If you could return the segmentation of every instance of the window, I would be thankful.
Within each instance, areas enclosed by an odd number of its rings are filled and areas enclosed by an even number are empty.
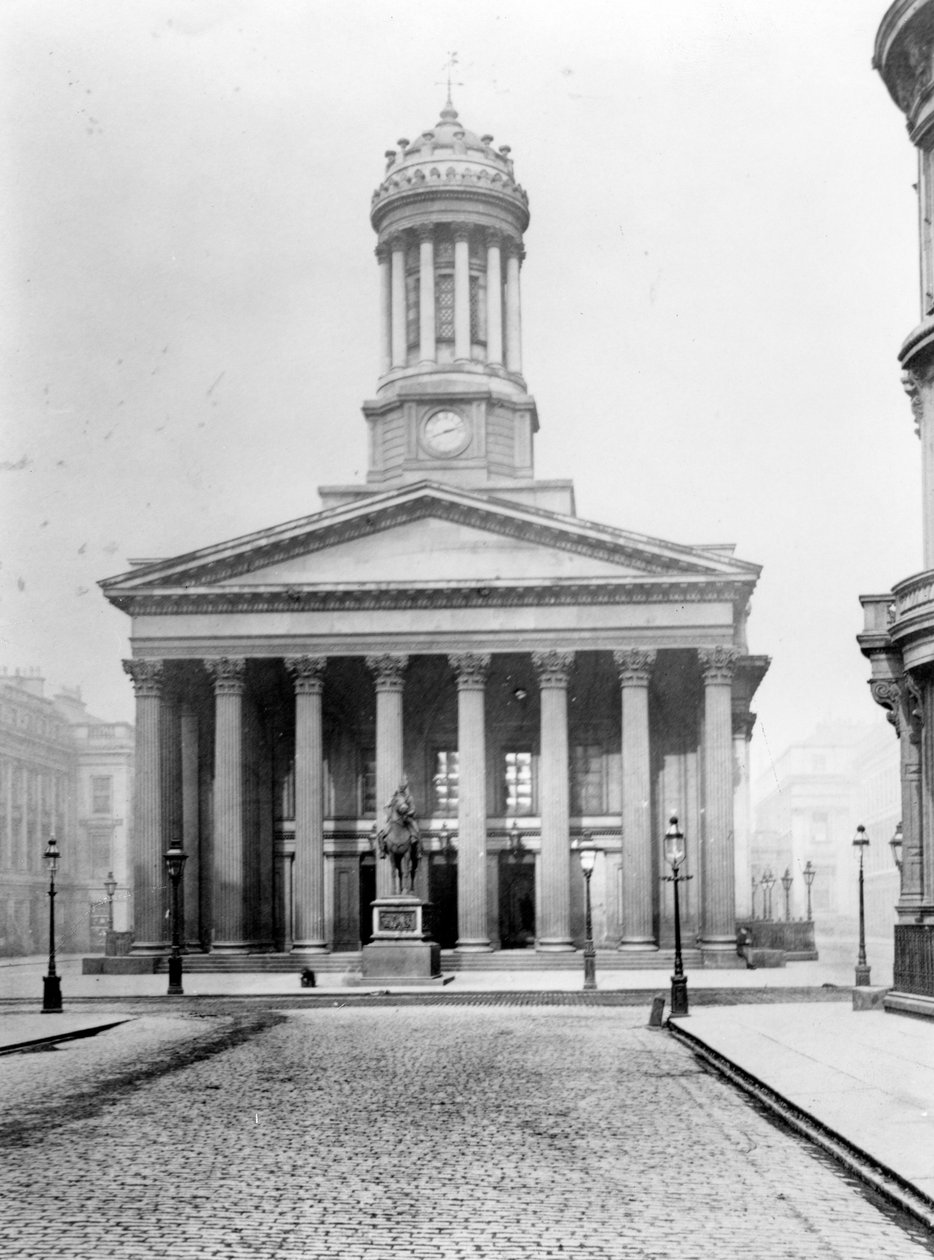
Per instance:
[[[91,812],[95,814],[108,814],[112,812],[112,776],[91,776]]]
[[[571,813],[577,815],[600,814],[605,811],[604,771],[603,750],[601,744],[581,744],[573,747],[571,751]]]
[[[533,812],[532,754],[530,750],[513,750],[504,752],[505,767],[505,812],[507,816],[527,815]]]
[[[470,318],[470,335],[472,343],[484,343],[486,339],[486,332],[483,317],[483,310],[481,284],[481,276],[471,274],[469,286]]]
[[[457,815],[459,804],[459,763],[458,752],[454,750],[437,750],[434,759],[433,785],[434,793],[434,814],[450,817]]]
[[[418,271],[407,273],[405,281],[406,288],[407,344],[408,349],[418,349],[420,340],[420,296]]]
[[[376,763],[375,750],[367,749],[362,752],[360,762],[359,781],[360,817],[371,816],[375,817],[377,813],[376,788]]]

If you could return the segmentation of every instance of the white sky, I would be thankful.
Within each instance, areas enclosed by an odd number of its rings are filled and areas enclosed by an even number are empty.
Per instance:
[[[129,620],[106,604],[95,583],[138,557],[170,556],[318,510],[317,485],[361,479],[366,467],[361,401],[376,392],[377,271],[367,213],[390,146],[433,125],[444,99],[444,60],[457,49],[454,100],[465,126],[509,145],[532,209],[523,277],[524,368],[540,414],[536,475],[574,477],[580,515],[681,543],[736,542],[739,556],[764,565],[750,623],[750,649],[774,657],[758,698],[758,765],[827,716],[881,723],[854,638],[862,625],[858,594],[878,592],[920,568],[920,454],[895,355],[917,318],[915,162],[902,119],[870,63],[880,0],[524,1],[263,0],[7,0],[0,10],[3,211],[0,482],[3,516],[1,664],[42,667],[52,687],[80,684],[92,709],[104,717],[133,719],[132,690],[121,669]]]

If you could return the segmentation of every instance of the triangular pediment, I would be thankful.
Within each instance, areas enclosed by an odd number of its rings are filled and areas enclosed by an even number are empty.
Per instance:
[[[166,560],[151,561],[101,584],[106,594],[117,603],[136,594],[154,595],[162,591],[316,589],[379,584],[397,588],[485,583],[495,585],[687,578],[754,581],[759,569],[720,551],[682,546],[571,517],[427,482],[333,509],[219,545]]]

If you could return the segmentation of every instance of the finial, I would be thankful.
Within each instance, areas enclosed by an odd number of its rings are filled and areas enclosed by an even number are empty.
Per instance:
[[[458,63],[458,52],[449,50],[447,62],[444,67],[446,74],[446,88],[447,94],[446,103],[441,112],[441,122],[454,122],[458,117],[458,112],[453,108],[452,95],[452,86],[463,86],[463,83],[452,81],[452,72]]]

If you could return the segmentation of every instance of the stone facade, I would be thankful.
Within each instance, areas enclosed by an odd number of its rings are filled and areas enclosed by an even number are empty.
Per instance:
[[[578,519],[571,482],[535,480],[533,446],[539,418],[522,375],[520,273],[529,206],[506,149],[465,129],[449,101],[436,127],[392,150],[372,207],[380,282],[382,373],[364,412],[370,435],[370,467],[364,484],[322,488],[323,510],[298,521],[173,559],[146,563],[101,584],[108,599],[132,618],[132,659],[126,663],[137,697],[137,789],[135,801],[136,950],[158,952],[166,947],[159,889],[166,840],[178,834],[188,855],[183,891],[188,939],[213,952],[354,953],[370,940],[370,902],[390,892],[388,864],[374,860],[373,835],[394,788],[408,779],[425,845],[417,891],[434,904],[436,939],[460,957],[522,947],[546,955],[572,951],[583,938],[583,881],[574,849],[586,833],[600,848],[592,888],[598,945],[643,954],[672,944],[670,889],[659,880],[667,815],[677,811],[689,845],[683,926],[711,966],[735,960],[736,819],[748,826],[746,747],[753,724],[749,704],[768,661],[748,653],[744,626],[759,567],[736,559],[730,547],[689,547]]]

